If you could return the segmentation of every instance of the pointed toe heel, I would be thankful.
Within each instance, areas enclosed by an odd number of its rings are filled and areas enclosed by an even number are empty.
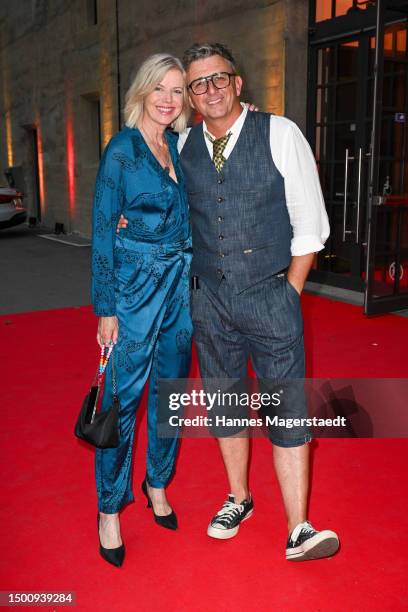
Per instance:
[[[153,512],[155,522],[160,526],[172,530],[177,530],[178,526],[177,516],[173,510],[169,515],[162,516],[154,513],[152,502],[147,490],[146,478],[142,483],[141,487],[142,491],[145,496],[147,500],[147,508],[151,508]]]
[[[173,530],[177,530],[178,526],[177,517],[174,511],[172,511],[171,514],[165,516],[161,516],[154,514],[155,522],[159,525],[165,528]]]
[[[123,544],[121,546],[114,549],[108,549],[104,548],[100,544],[100,553],[103,559],[116,567],[121,567],[123,563],[125,556],[125,548]]]
[[[103,559],[116,567],[121,567],[123,563],[125,556],[125,550],[124,543],[120,546],[113,549],[109,549],[105,548],[101,545],[100,539],[99,530],[100,517],[98,512],[97,517],[98,536],[100,545],[100,554]]]

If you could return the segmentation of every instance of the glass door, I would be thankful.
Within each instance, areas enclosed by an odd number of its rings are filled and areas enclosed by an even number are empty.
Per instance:
[[[357,290],[363,290],[362,271],[365,253],[366,234],[367,173],[370,154],[370,114],[368,90],[373,68],[369,61],[369,35],[365,34],[317,46],[314,50],[314,61],[312,67],[316,76],[316,94],[313,112],[315,119],[315,154],[331,227],[331,234],[325,249],[319,256],[313,280]]]
[[[347,3],[332,2],[330,15],[319,15],[324,4],[316,4],[316,26],[311,35],[310,60],[310,91],[308,109],[308,137],[314,149],[331,228],[331,234],[309,277],[313,281],[365,292],[365,313],[370,314],[408,307],[408,36],[407,29],[408,5],[401,20],[401,11],[390,14],[389,9],[397,10],[397,5],[384,2],[380,8],[377,3],[355,3],[344,13]],[[378,8],[381,14],[380,24],[381,58],[376,71],[376,13]],[[342,29],[355,34],[341,34]],[[339,6],[343,14],[338,17]],[[373,131],[373,112],[375,116]]]
[[[373,145],[375,159],[371,177],[372,187],[368,203],[368,256],[366,268],[366,285],[364,309],[366,314],[373,314],[408,308],[408,55],[408,23],[404,22],[385,27],[382,44],[378,51],[377,106],[374,119],[378,136]],[[371,35],[370,46],[372,53],[370,59],[374,64],[375,37]],[[374,78],[370,85],[374,86]]]

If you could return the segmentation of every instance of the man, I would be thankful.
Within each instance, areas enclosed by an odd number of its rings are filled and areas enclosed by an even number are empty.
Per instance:
[[[315,163],[310,147],[295,124],[285,118],[263,113],[249,113],[239,102],[243,79],[238,75],[231,52],[220,44],[195,44],[185,52],[184,57],[190,103],[204,120],[179,138],[179,149],[188,192],[193,235],[192,288],[191,311],[202,379],[244,379],[249,355],[258,379],[303,379],[304,371],[303,326],[299,298],[316,252],[322,249],[329,232],[329,228]],[[300,428],[294,435],[269,434],[273,445],[273,460],[287,515],[289,535],[286,547],[286,559],[307,560],[333,555],[339,546],[338,537],[332,530],[317,532],[307,520],[307,502],[309,479],[309,431]],[[242,522],[251,516],[254,507],[248,484],[249,441],[247,436],[227,435],[218,439],[230,487],[230,495],[210,523],[207,535],[220,539],[228,539],[236,535]],[[291,417],[304,416],[302,401],[288,405]]]

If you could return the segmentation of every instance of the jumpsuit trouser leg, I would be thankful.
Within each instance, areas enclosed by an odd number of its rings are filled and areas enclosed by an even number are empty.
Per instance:
[[[147,478],[150,485],[159,488],[165,487],[173,472],[178,444],[178,436],[171,439],[158,438],[156,430],[157,416],[157,382],[159,378],[187,378],[190,366],[192,327],[189,311],[189,297],[188,276],[191,254],[179,252],[167,255],[162,261],[154,260],[155,271],[160,270],[163,275],[163,282],[157,282],[157,278],[150,274],[151,269],[145,257],[141,275],[135,275],[135,288],[143,281],[143,297],[133,301],[132,278],[126,280],[126,291],[118,293],[117,310],[119,325],[119,338],[113,352],[120,408],[121,433],[118,448],[96,449],[95,466],[99,511],[110,514],[118,512],[122,507],[133,500],[131,477],[135,418],[146,381],[150,376],[148,400],[148,431]],[[106,376],[102,410],[108,409],[111,402],[112,366],[109,362]]]

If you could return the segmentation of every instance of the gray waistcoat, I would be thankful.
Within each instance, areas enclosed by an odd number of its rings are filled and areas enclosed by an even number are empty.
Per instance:
[[[209,155],[204,138],[202,124],[197,125],[192,128],[181,153],[181,162],[185,177],[193,232],[193,255],[191,274],[203,278],[208,286],[216,292],[223,275],[234,293],[238,293],[288,267],[291,259],[290,247],[292,232],[286,202],[283,178],[273,162],[270,146],[270,114],[249,111],[238,140],[221,173],[217,172]]]

